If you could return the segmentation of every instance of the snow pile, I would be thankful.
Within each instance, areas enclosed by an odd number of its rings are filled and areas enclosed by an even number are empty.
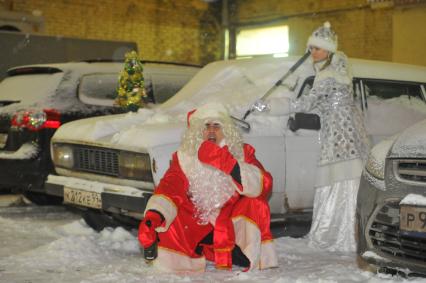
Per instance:
[[[120,227],[113,229],[108,227],[100,232],[99,245],[107,249],[111,249],[117,251],[121,251],[129,253],[137,253],[140,251],[138,242],[136,241],[134,236],[127,231]]]
[[[407,96],[403,96],[390,99],[382,99],[372,96],[367,99],[368,105],[368,110],[364,112],[365,124],[368,133],[378,135],[392,135],[401,131],[409,127],[414,123],[422,120],[426,118],[426,107],[425,102],[417,98],[410,98]]]

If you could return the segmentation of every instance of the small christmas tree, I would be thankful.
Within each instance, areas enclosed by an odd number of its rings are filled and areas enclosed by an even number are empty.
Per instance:
[[[120,72],[119,81],[119,85],[117,91],[117,95],[115,103],[127,111],[131,111],[136,112],[140,107],[144,107],[145,103],[144,101],[147,101],[147,97],[144,86],[143,66],[137,55],[136,51],[132,51],[125,54],[124,69]]]

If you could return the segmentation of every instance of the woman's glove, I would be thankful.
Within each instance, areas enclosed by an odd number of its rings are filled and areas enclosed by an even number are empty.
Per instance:
[[[201,145],[198,151],[198,157],[201,162],[207,164],[216,168],[220,170],[229,175],[237,164],[237,161],[229,151],[228,146],[221,147],[214,143],[210,141],[204,141]]]
[[[148,248],[157,241],[157,233],[154,229],[162,225],[164,218],[160,213],[152,210],[148,210],[150,211],[147,211],[144,218],[141,222],[139,226],[138,237],[140,243],[144,248]]]

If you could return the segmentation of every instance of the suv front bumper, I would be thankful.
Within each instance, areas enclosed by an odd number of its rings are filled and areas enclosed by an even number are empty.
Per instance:
[[[400,229],[400,202],[409,193],[418,193],[418,190],[412,188],[406,187],[398,189],[394,188],[379,189],[374,182],[369,181],[368,173],[364,172],[362,175],[358,194],[357,207],[358,254],[366,261],[377,266],[397,270],[407,274],[417,274],[426,275],[426,262],[425,257],[426,251],[425,238],[404,235]]]
[[[82,179],[79,178],[49,175],[44,185],[45,193],[49,195],[63,197],[65,204],[79,207],[95,209],[128,215],[142,217],[144,211],[148,200],[153,193],[140,190],[133,187],[116,185]]]

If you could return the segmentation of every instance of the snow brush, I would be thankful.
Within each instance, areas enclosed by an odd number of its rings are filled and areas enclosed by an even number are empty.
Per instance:
[[[268,96],[270,96],[276,88],[282,84],[284,80],[292,74],[310,55],[311,54],[309,50],[287,71],[267,92],[257,101],[261,101],[264,102]],[[247,110],[242,119],[243,120],[244,120],[254,111],[254,107],[251,107],[251,108]]]

